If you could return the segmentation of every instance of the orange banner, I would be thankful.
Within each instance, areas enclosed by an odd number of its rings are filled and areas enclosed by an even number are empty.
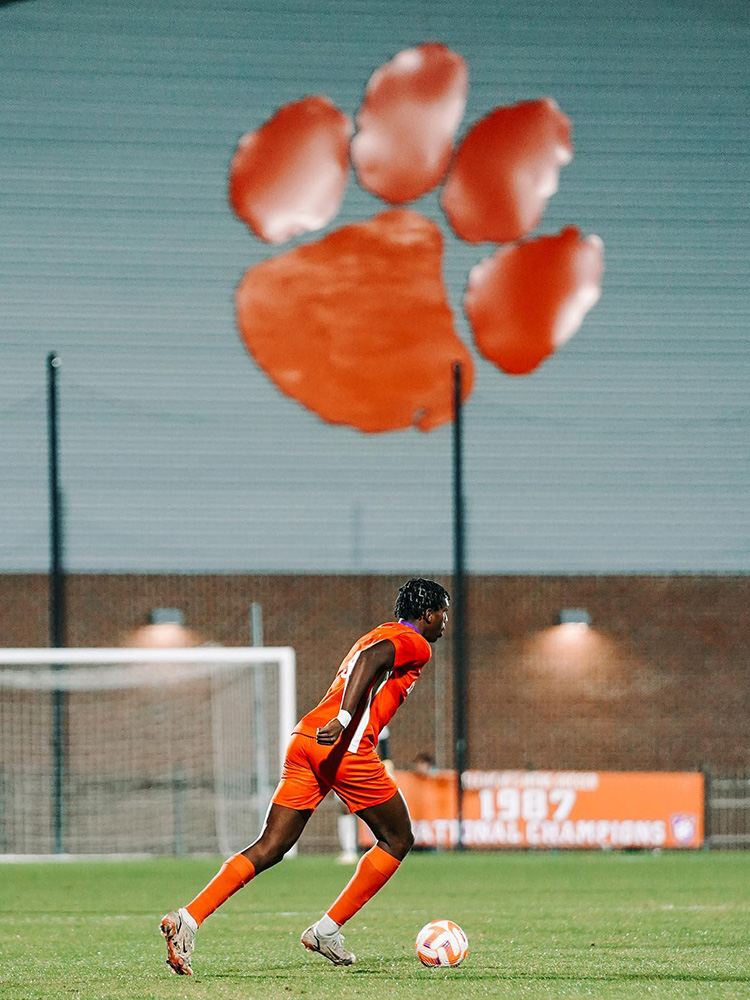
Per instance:
[[[463,774],[463,841],[467,846],[494,848],[698,848],[703,844],[704,780],[701,773],[626,772],[468,771]],[[449,847],[456,843],[458,831],[456,777],[451,770],[428,775],[399,771],[395,776],[409,806],[417,847]],[[373,843],[368,830],[360,823],[360,843]]]

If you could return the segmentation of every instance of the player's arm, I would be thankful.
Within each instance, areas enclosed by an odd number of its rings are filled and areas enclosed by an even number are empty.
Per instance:
[[[362,699],[379,677],[393,668],[395,660],[395,647],[391,639],[383,639],[361,652],[357,659],[348,679],[341,707],[350,717],[354,715]],[[346,727],[345,723],[337,716],[324,726],[317,729],[316,739],[320,745],[334,745]]]

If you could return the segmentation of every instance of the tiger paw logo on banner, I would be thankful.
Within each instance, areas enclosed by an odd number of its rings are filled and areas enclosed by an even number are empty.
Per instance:
[[[686,813],[678,813],[670,816],[670,825],[673,837],[677,844],[685,846],[692,845],[696,837],[698,830],[698,819],[695,815]]]
[[[426,432],[452,419],[452,368],[461,362],[464,400],[475,383],[472,356],[457,334],[444,280],[444,236],[439,225],[406,205],[442,185],[439,202],[455,235],[464,242],[503,244],[470,270],[462,302],[479,354],[507,374],[528,374],[571,338],[599,297],[604,258],[601,241],[569,225],[558,234],[530,237],[558,185],[559,170],[572,159],[571,123],[550,97],[494,108],[471,126],[455,146],[468,92],[468,71],[462,56],[432,41],[401,52],[371,75],[355,123],[325,96],[308,96],[285,105],[256,130],[241,137],[231,163],[228,194],[234,211],[259,239],[276,245],[328,226],[339,213],[352,165],[361,186],[391,206],[371,219],[351,224],[261,262],[246,272],[236,292],[237,325],[249,353],[280,390],[329,422],[376,433],[415,426]]]

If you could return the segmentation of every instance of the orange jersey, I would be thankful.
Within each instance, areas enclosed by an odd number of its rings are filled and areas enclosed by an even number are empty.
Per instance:
[[[357,708],[343,738],[348,741],[347,751],[355,753],[367,751],[377,745],[379,734],[412,689],[425,663],[431,658],[430,645],[424,637],[408,624],[390,622],[379,626],[362,637],[350,650],[342,662],[331,685],[319,704],[298,723],[293,732],[314,737],[318,728],[324,726],[338,715],[342,705],[348,679],[362,651],[385,639],[391,640],[395,648],[394,667],[383,677],[378,678],[365,694]]]

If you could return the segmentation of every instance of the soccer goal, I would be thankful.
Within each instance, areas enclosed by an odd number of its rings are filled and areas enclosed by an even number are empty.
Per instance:
[[[201,647],[186,649],[0,649],[0,855],[105,855],[216,853],[227,855],[245,847],[260,831],[267,806],[280,775],[285,747],[296,721],[295,651],[287,647]]]

